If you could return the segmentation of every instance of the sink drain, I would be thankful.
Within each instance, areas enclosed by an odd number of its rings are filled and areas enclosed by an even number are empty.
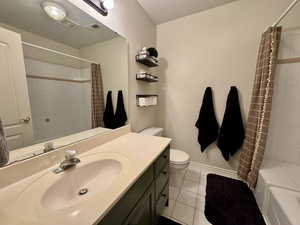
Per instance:
[[[84,189],[79,190],[78,194],[81,195],[85,195],[88,191],[88,189],[86,188],[82,188]]]

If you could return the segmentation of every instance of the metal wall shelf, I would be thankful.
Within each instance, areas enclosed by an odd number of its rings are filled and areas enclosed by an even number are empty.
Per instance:
[[[143,72],[139,73],[137,73],[136,76],[136,80],[138,80],[148,82],[158,82],[159,80],[159,78],[158,77],[153,75],[149,73]]]
[[[156,106],[158,101],[157,102],[158,98],[158,95],[136,95],[136,100],[138,108],[139,107],[145,107]]]
[[[153,57],[145,55],[137,55],[136,57],[136,61],[140,63],[149,67],[155,67],[159,66],[159,64],[157,59]]]

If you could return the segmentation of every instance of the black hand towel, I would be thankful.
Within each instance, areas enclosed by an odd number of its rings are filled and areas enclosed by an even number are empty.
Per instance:
[[[121,127],[125,125],[127,120],[127,116],[124,104],[123,95],[122,91],[118,91],[117,105],[116,109],[115,118],[115,122],[116,128],[117,128]]]
[[[203,98],[203,102],[200,110],[199,117],[197,121],[195,126],[198,128],[198,141],[201,146],[201,150],[202,152],[212,143],[218,138],[219,127],[215,114],[211,87],[207,87]]]
[[[233,86],[231,88],[227,99],[226,108],[223,120],[220,131],[220,134],[217,145],[221,151],[224,158],[228,161],[229,159],[229,155],[233,156],[238,150],[241,146],[245,137],[245,133],[244,128],[243,121],[240,108],[238,92],[237,88]]]
[[[110,91],[107,93],[106,104],[105,110],[104,112],[103,119],[105,127],[111,129],[115,129],[116,125],[115,124],[115,119],[113,106],[112,97],[112,91]]]

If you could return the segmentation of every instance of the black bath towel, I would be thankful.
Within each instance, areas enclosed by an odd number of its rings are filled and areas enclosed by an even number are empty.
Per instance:
[[[105,127],[111,129],[115,129],[116,125],[115,124],[115,118],[113,106],[112,97],[112,91],[110,91],[107,93],[106,104],[105,110],[104,112],[103,119]]]
[[[226,108],[223,120],[220,131],[220,133],[217,145],[221,151],[224,158],[228,161],[230,155],[232,156],[238,151],[242,144],[245,137],[245,133],[244,128],[243,121],[240,108],[238,92],[237,88],[233,86],[231,88],[227,99]]]
[[[212,143],[217,140],[218,137],[219,127],[215,114],[211,87],[207,87],[203,98],[203,102],[200,111],[198,119],[195,126],[198,128],[198,141],[201,146],[201,150],[202,152]]]
[[[115,128],[117,128],[121,127],[125,125],[127,120],[127,116],[124,104],[123,95],[122,90],[118,91],[117,105],[116,109],[115,118]]]

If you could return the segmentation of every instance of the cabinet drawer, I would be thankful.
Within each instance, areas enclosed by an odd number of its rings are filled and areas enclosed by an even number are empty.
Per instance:
[[[156,192],[156,199],[158,199],[160,195],[163,190],[163,189],[167,183],[169,179],[169,164],[166,164],[165,166],[160,172],[158,176],[155,181],[156,188],[155,186]]]
[[[155,165],[155,177],[157,177],[160,173],[160,172],[167,163],[169,163],[170,159],[170,146],[168,146],[164,152],[160,155],[156,161],[154,167]]]
[[[169,184],[167,183],[163,190],[159,196],[159,197],[156,204],[156,219],[158,219],[162,214],[168,200],[169,192]]]
[[[129,215],[131,213],[135,206],[147,190],[153,181],[154,175],[154,171],[153,164],[138,180],[129,190],[125,195],[112,209],[101,221],[98,221],[94,224],[101,225],[119,225],[123,224],[124,221]]]

